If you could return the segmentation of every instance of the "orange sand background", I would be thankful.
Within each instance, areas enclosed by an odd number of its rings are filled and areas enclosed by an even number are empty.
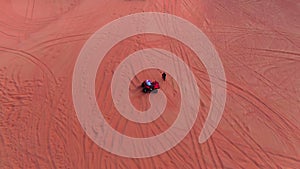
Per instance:
[[[37,1],[33,0],[22,1],[10,0],[0,0],[0,7],[0,165],[0,169],[23,168],[58,168],[85,169],[89,168],[114,169],[141,169],[154,168],[158,169],[239,168],[300,168],[300,25],[300,3],[296,1],[203,1],[189,0],[182,1],[146,0],[112,0],[108,1],[92,0]],[[147,78],[159,80],[162,88],[168,97],[167,109],[160,118],[152,123],[143,125],[128,121],[117,112],[112,103],[110,91],[110,80],[117,65],[127,56],[135,51],[152,47],[157,47],[171,51],[179,56],[189,65],[196,76],[201,95],[201,104],[198,117],[194,126],[184,140],[171,150],[158,156],[144,159],[131,159],[117,156],[103,150],[91,141],[82,129],[76,116],[72,100],[71,87],[73,68],[81,48],[88,38],[103,25],[122,16],[134,13],[147,11],[164,12],[185,18],[200,28],[209,38],[215,46],[224,65],[228,86],[226,108],[218,128],[207,142],[199,145],[198,138],[210,106],[210,83],[205,68],[190,49],[174,39],[153,35],[139,35],[126,39],[111,49],[99,67],[96,82],[96,95],[99,106],[108,122],[117,130],[127,135],[135,137],[144,137],[153,136],[167,129],[175,120],[179,107],[180,98],[178,86],[169,75],[165,83],[160,80],[160,71],[153,69],[141,72],[133,80],[129,90],[131,100],[138,109],[145,110],[149,107],[147,96],[136,89],[141,81]],[[108,83],[100,84],[104,80]]]

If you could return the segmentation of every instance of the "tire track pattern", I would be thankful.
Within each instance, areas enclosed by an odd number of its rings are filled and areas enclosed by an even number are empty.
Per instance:
[[[7,48],[20,50],[8,52],[3,48],[0,55],[0,168],[127,168],[137,169],[142,168],[168,168],[172,169],[183,168],[189,169],[196,168],[289,168],[296,169],[300,167],[299,111],[300,82],[299,63],[300,44],[298,15],[299,7],[296,1],[274,1],[270,3],[263,1],[200,1],[196,0],[170,1],[102,1],[98,3],[82,1],[63,13],[56,11],[58,15],[42,19],[26,19],[15,14],[9,1],[1,1],[0,29],[1,46]],[[227,75],[228,94],[226,108],[222,120],[213,136],[205,144],[199,144],[197,138],[203,126],[210,104],[209,83],[205,67],[193,58],[193,53],[175,41],[164,39],[152,39],[146,36],[140,36],[139,39],[132,38],[133,46],[121,46],[119,50],[112,50],[109,55],[112,59],[108,64],[114,65],[121,61],[119,57],[127,51],[159,46],[180,56],[193,69],[201,92],[201,111],[192,130],[178,146],[156,158],[140,159],[130,159],[118,157],[100,149],[85,135],[77,120],[71,99],[70,85],[71,81],[69,76],[77,55],[84,42],[93,32],[104,24],[120,16],[143,11],[164,12],[181,16],[192,22],[204,31],[215,45],[222,59]],[[112,112],[104,115],[112,122],[112,126],[116,128],[119,118]],[[41,2],[40,6],[28,6],[28,11],[33,11],[34,16],[40,16],[34,11],[40,11],[47,6]],[[165,90],[173,95],[172,81],[168,81]],[[107,88],[99,90],[99,96],[107,97]],[[105,100],[105,108],[110,109],[114,104]],[[112,73],[107,69],[104,76],[98,77],[105,79]],[[38,59],[28,60],[29,56],[23,52],[32,54]],[[118,126],[125,131],[130,123],[123,124]],[[52,63],[61,63],[65,66],[56,66]],[[56,2],[56,7],[62,2]],[[47,68],[40,63],[45,63]]]

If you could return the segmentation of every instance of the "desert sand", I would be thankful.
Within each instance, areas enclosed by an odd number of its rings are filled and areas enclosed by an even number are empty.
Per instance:
[[[268,169],[274,168],[293,169],[300,168],[300,13],[300,3],[296,1],[226,1],[186,0],[182,1],[148,0],[98,0],[33,1],[1,0],[0,6],[0,169],[27,169],[31,168],[50,169],[62,168],[79,169],[203,169],[227,168]],[[95,83],[95,96],[99,107],[110,126],[122,134],[132,137],[141,138],[155,136],[168,129],[177,118],[181,100],[179,86],[169,73],[165,82],[161,78],[162,69],[148,69],[136,74],[129,86],[129,97],[136,110],[145,111],[150,107],[148,94],[141,93],[139,86],[144,79],[155,79],[160,82],[161,87],[160,91],[164,92],[167,98],[166,108],[160,117],[153,122],[140,124],[124,118],[115,107],[112,100],[111,83],[114,70],[127,56],[137,51],[149,48],[160,48],[174,53],[186,63],[194,74],[201,97],[198,115],[192,128],[182,141],[170,150],[156,156],[145,158],[129,158],[120,156],[107,151],[95,144],[82,127],[77,117],[72,98],[72,79],[75,63],[83,46],[93,33],[108,23],[123,16],[142,12],[162,12],[178,16],[187,20],[203,31],[215,47],[223,64],[226,76],[226,89],[227,97],[223,116],[215,131],[208,140],[200,144],[198,138],[208,114],[211,102],[210,80],[206,68],[191,49],[176,39],[152,34],[141,34],[124,39],[109,51],[98,68]],[[113,32],[104,36],[114,36]]]

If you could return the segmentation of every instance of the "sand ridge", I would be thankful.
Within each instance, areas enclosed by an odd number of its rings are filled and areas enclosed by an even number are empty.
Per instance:
[[[298,17],[299,5],[296,1],[285,2],[277,1],[268,2],[222,1],[121,1],[117,0],[105,1],[11,1],[5,0],[0,2],[0,164],[0,168],[141,168],[264,168],[300,168],[300,140],[299,136],[300,98],[299,46],[300,42]],[[89,138],[82,128],[76,115],[72,98],[72,76],[76,60],[82,47],[88,38],[99,28],[115,19],[138,12],[164,12],[182,17],[196,25],[206,34],[217,50],[224,66],[227,80],[227,98],[225,111],[218,127],[209,140],[202,144],[197,141],[209,110],[211,94],[208,75],[204,65],[187,46],[174,39],[151,34],[134,36],[120,42],[109,51],[97,71],[95,94],[99,108],[103,110],[103,115],[108,123],[118,131],[133,137],[147,137],[156,135],[169,128],[178,115],[180,98],[178,85],[168,74],[166,82],[160,82],[167,97],[167,108],[160,118],[149,124],[137,124],[122,117],[115,108],[111,99],[110,86],[111,78],[115,68],[129,55],[139,50],[156,47],[173,52],[190,66],[195,76],[201,97],[197,120],[188,134],[176,147],[156,157],[137,159],[121,157],[101,149]],[[136,89],[144,78],[159,79],[161,71],[156,68],[138,73],[129,86],[130,99],[135,107],[140,110],[146,110],[149,106],[148,97]],[[104,80],[109,84],[99,85]]]

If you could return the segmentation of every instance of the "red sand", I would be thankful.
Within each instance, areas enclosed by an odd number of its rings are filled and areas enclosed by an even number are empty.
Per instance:
[[[17,1],[1,0],[0,5],[0,152],[0,169],[23,168],[107,168],[130,169],[165,168],[171,169],[226,168],[300,168],[300,25],[299,19],[300,5],[298,1],[252,1],[178,1],[145,1],[141,0],[81,1],[77,0],[57,1]],[[109,90],[112,72],[121,61],[132,52],[151,47],[157,47],[171,51],[187,62],[196,76],[201,95],[201,106],[195,125],[183,141],[171,150],[156,157],[137,159],[124,158],[110,153],[97,146],[85,133],[78,120],[73,106],[71,86],[73,69],[82,46],[93,33],[106,23],[125,15],[147,11],[164,12],[185,18],[200,28],[209,38],[216,48],[223,63],[227,79],[227,99],[225,111],[217,129],[209,140],[202,144],[197,142],[210,105],[210,86],[205,68],[189,49],[173,39],[154,35],[140,35],[129,38],[116,45],[107,55],[99,68],[96,83],[96,94],[98,103],[107,121],[118,131],[133,137],[147,137],[156,135],[168,128],[175,121],[179,106],[178,86],[171,77],[167,75],[167,82],[161,82],[162,89],[168,97],[167,109],[159,119],[150,124],[139,124],[129,121],[120,115],[113,106]],[[135,90],[141,79],[147,78],[154,79],[160,76],[160,70],[152,69],[139,73],[130,86],[130,98],[138,110],[146,110],[149,106],[146,95]],[[106,84],[99,84],[102,79],[108,80]]]

